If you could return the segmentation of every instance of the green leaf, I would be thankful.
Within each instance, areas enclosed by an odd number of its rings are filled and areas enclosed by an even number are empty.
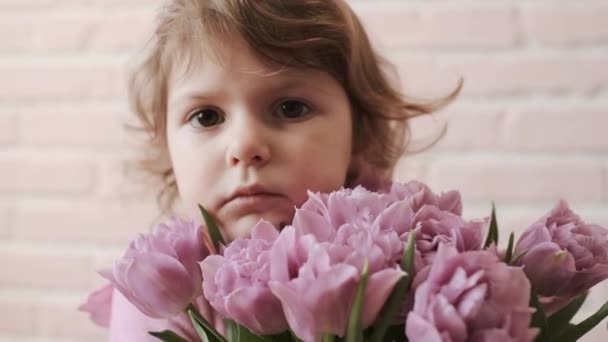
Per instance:
[[[408,340],[405,334],[405,324],[394,324],[396,325],[391,325],[386,331],[386,332],[383,337],[382,341],[385,342],[407,342]]]
[[[536,309],[532,317],[531,327],[536,327],[540,329],[540,332],[534,341],[538,342],[543,342],[548,341],[548,327],[547,318],[542,308],[538,299],[538,295],[534,289],[532,289],[530,299],[530,306]]]
[[[484,244],[484,249],[486,249],[494,242],[498,247],[498,228],[496,218],[495,209],[495,205],[493,201],[492,203],[492,207],[491,218],[488,233],[486,240]]]
[[[605,318],[608,317],[608,300],[597,312],[588,317],[588,318],[577,324],[569,327],[561,334],[554,341],[575,341],[583,336],[598,324]]]
[[[227,342],[226,338],[225,338],[215,329],[213,325],[209,323],[206,319],[202,317],[198,311],[190,304],[187,311],[196,330],[200,337],[204,340],[205,336],[209,342]],[[204,335],[200,334],[201,329],[204,333]]]
[[[583,304],[587,297],[589,292],[587,291],[573,300],[566,306],[559,311],[549,316],[547,321],[548,325],[549,332],[551,339],[552,339],[562,333],[565,329],[569,327],[570,322],[574,316],[579,310]]]
[[[407,342],[408,340],[405,334],[405,324],[401,324],[397,325],[394,325],[388,328],[384,337],[382,341],[387,342]]]
[[[256,335],[244,326],[240,325],[235,322],[231,320],[225,319],[226,336],[227,340],[231,342],[272,342],[277,341],[275,338],[276,337],[282,338],[278,340],[279,341],[285,341],[283,338],[286,336],[284,334],[269,336],[264,336]],[[288,340],[291,341],[291,339]]]
[[[227,341],[234,342],[238,341],[238,329],[236,325],[232,320],[226,319],[225,318],[224,323]]]
[[[395,316],[402,307],[404,298],[408,290],[413,278],[414,267],[415,243],[415,231],[410,231],[408,238],[407,246],[404,249],[400,265],[402,269],[406,274],[403,278],[398,281],[389,298],[385,304],[374,325],[373,333],[369,341],[376,342],[380,342],[385,341],[385,336],[391,329],[390,327]],[[403,339],[399,339],[399,341],[403,341]]]
[[[335,336],[330,334],[326,334],[328,335],[323,335],[322,340],[322,342],[334,342],[335,340]]]
[[[157,338],[162,341],[167,342],[189,342],[188,340],[180,336],[174,332],[170,330],[163,330],[165,331],[157,332],[147,332],[151,335]]]
[[[263,336],[257,335],[253,333],[247,328],[246,327],[241,325],[237,325],[239,333],[239,337],[241,342],[273,342],[274,340],[272,336]]]
[[[367,283],[369,269],[368,268],[368,261],[366,260],[362,271],[360,281],[357,290],[355,298],[350,313],[347,330],[346,338],[346,342],[362,342],[362,330],[360,324],[361,313],[364,299],[365,290]]]
[[[508,244],[506,252],[504,261],[506,264],[510,264],[512,259],[513,254],[514,242],[514,234],[512,231],[511,234],[509,236]]]
[[[526,255],[529,250],[530,249],[525,249],[514,257],[512,259],[510,263],[511,265],[515,265],[522,257]]]
[[[402,257],[401,266],[402,270],[406,272],[410,280],[413,279],[414,266],[415,246],[415,231],[410,231],[408,238],[407,247]]]
[[[188,314],[194,327],[196,332],[203,342],[210,342],[218,340],[214,338],[212,339],[209,338],[208,335],[203,326],[198,323],[194,317],[194,316],[191,311],[188,311]]]
[[[220,244],[225,245],[225,242],[217,225],[211,216],[204,207],[199,204],[198,206],[204,219],[207,228],[214,247],[215,247],[216,252],[220,252],[219,251]]]
[[[301,341],[290,331],[286,331],[284,332],[279,334],[271,335],[266,335],[265,337],[273,341],[280,342],[292,342],[297,341],[295,342]]]

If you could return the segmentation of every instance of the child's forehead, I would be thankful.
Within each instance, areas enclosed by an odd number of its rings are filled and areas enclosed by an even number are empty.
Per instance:
[[[219,66],[208,72],[192,72],[185,74],[181,78],[175,79],[169,86],[169,106],[204,96],[220,96],[228,93],[255,94],[259,95],[273,93],[282,93],[294,91],[309,94],[332,94],[343,87],[328,74],[318,70],[310,70],[295,68],[287,68],[277,71],[254,71],[246,69],[233,69]]]
[[[295,87],[306,84],[313,85],[317,82],[324,83],[329,79],[334,80],[333,76],[324,70],[307,67],[289,65],[272,60],[259,53],[240,37],[235,35],[224,37],[224,40],[216,39],[204,44],[186,47],[174,61],[168,88],[180,87],[188,83],[203,83],[208,82],[216,84],[228,75],[235,80],[241,78],[246,81],[256,80],[263,84],[280,84],[285,87]],[[287,57],[281,56],[277,60]]]
[[[221,70],[229,69],[234,72],[257,75],[261,77],[283,76],[287,77],[296,76],[305,72],[305,68],[301,68],[289,66],[285,63],[280,63],[260,54],[241,37],[237,34],[232,34],[216,37],[209,37],[203,42],[181,46],[178,52],[173,54],[171,62],[172,76],[178,78],[202,71],[207,71],[210,69]],[[282,55],[281,58],[289,59]]]

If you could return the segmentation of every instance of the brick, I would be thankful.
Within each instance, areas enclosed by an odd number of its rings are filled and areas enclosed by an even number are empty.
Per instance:
[[[417,6],[401,2],[393,2],[381,4],[375,3],[353,4],[355,11],[359,14],[373,41],[383,48],[414,47],[458,47],[462,48],[499,47],[508,47],[513,46],[518,42],[519,36],[515,13],[515,9],[511,6],[485,6],[481,5],[472,6],[436,3],[429,5]]]
[[[51,250],[35,246],[19,245],[7,246],[0,246],[0,268],[4,270],[0,275],[0,282],[5,288],[26,289],[67,290],[85,290],[91,287],[93,281],[95,260],[94,256],[80,253]]]
[[[0,102],[11,103],[23,103],[23,101],[56,101],[67,100],[74,101],[90,99],[111,99],[124,98],[126,94],[125,70],[121,62],[117,60],[70,59],[58,57],[54,58],[47,57],[43,60],[34,60],[25,59],[21,61],[6,61],[0,60],[0,77],[3,81],[0,85]]]
[[[86,314],[76,310],[84,297],[69,295],[55,295],[51,293],[22,293],[14,294],[6,293],[0,296],[0,331],[4,334],[17,335],[19,339],[27,337],[34,338],[74,338],[81,341],[101,341],[108,338],[105,329],[96,326],[90,322]]]
[[[608,137],[605,129],[608,125],[608,109],[580,109],[575,107],[571,109],[560,108],[556,110],[546,109],[525,109],[510,113],[505,123],[506,143],[509,147],[528,150],[571,151],[593,151],[602,152],[608,149]]]
[[[10,114],[0,113],[0,146],[5,145],[15,144],[18,139],[18,118],[16,114]]]
[[[15,240],[20,241],[74,243],[116,245],[126,246],[127,242],[135,238],[137,234],[148,231],[154,224],[159,212],[155,205],[153,198],[148,201],[128,202],[113,201],[108,203],[87,201],[65,201],[51,200],[23,201],[19,203],[16,210],[15,227]]]
[[[402,77],[402,84],[405,94],[422,97],[445,95],[454,87],[459,77],[464,77],[463,97],[473,97],[542,94],[561,94],[568,93],[584,95],[596,92],[608,85],[608,68],[604,68],[608,61],[608,54],[601,53],[587,54],[577,51],[553,53],[526,52],[509,54],[488,54],[476,56],[447,56],[443,59],[430,59],[420,56],[393,55],[391,59],[397,67]]]
[[[602,172],[601,165],[595,162],[582,160],[569,161],[558,158],[528,158],[508,159],[504,157],[498,158],[456,158],[439,160],[430,165],[430,183],[440,189],[460,189],[465,200],[470,201],[512,201],[516,202],[525,201],[555,201],[561,198],[571,201],[601,201],[602,192],[599,186],[602,182]]]
[[[111,52],[132,51],[143,46],[147,38],[152,32],[153,13],[148,9],[139,8],[127,9],[102,9],[90,7],[86,8],[69,9],[41,12],[20,12],[0,15],[0,31],[7,43],[0,47],[0,52],[65,52],[94,51]]]
[[[129,159],[114,157],[100,159],[100,180],[97,192],[97,197],[106,200],[143,200],[156,198],[157,193],[161,190],[159,182],[144,174],[134,165],[135,157]]]
[[[109,248],[99,252],[95,254],[95,270],[106,269],[111,268],[114,264],[114,262],[120,258],[124,254],[125,250],[125,246],[122,248]],[[107,283],[106,279],[98,275],[94,279],[94,286],[90,287],[96,289]]]
[[[77,310],[77,308],[87,296],[79,297],[70,298],[52,298],[43,302],[37,307],[39,319],[39,335],[59,338],[79,338],[83,341],[107,341],[107,330],[96,325],[90,321],[87,314]]]
[[[469,60],[461,63],[455,59],[446,61],[446,67],[461,72],[468,84],[463,90],[463,94],[480,95],[501,95],[531,93],[559,93],[568,92],[580,94],[594,91],[608,84],[608,69],[601,67],[608,62],[608,54],[591,54],[587,55],[579,53],[542,54],[524,54],[511,56],[503,55],[494,59],[486,57],[481,60]]]
[[[26,51],[31,46],[32,34],[31,19],[25,15],[19,16],[17,19],[14,14],[0,14],[0,39],[3,43],[0,48],[0,52],[13,51]]]
[[[413,98],[437,98],[446,96],[454,90],[458,84],[459,76],[455,70],[445,69],[439,62],[437,57],[425,55],[417,55],[413,53],[405,55],[397,53],[393,53],[387,57],[394,65],[398,74],[402,89],[405,94]],[[464,85],[468,87],[468,80]]]
[[[4,334],[16,335],[20,337],[35,333],[35,324],[37,317],[36,306],[34,302],[24,302],[22,298],[4,295],[6,296],[0,296],[0,331]]]
[[[129,1],[121,0],[0,0],[0,8],[7,9],[14,9],[18,10],[25,9],[46,9],[44,10],[59,8],[66,6],[103,7],[110,5],[116,7],[129,7],[135,5],[148,5],[152,4],[156,6],[163,2],[165,0],[127,0]]]
[[[95,171],[91,162],[87,161],[69,159],[63,160],[59,158],[47,157],[37,157],[37,159],[29,159],[25,157],[0,159],[0,170],[2,170],[2,175],[0,178],[0,192],[21,195],[57,194],[74,195],[81,195],[90,193],[94,185],[95,179]]]
[[[13,234],[15,217],[15,206],[12,204],[4,204],[0,206],[0,240],[7,239]]]
[[[415,118],[410,121],[412,138],[411,144],[415,150],[429,146],[435,139],[439,139],[437,143],[430,148],[431,151],[462,151],[492,149],[500,146],[501,140],[500,124],[503,118],[503,113],[497,109],[452,107],[448,106],[447,108],[436,113]],[[441,135],[445,128],[445,135]]]
[[[110,148],[123,147],[127,145],[127,134],[124,128],[126,121],[126,115],[117,109],[86,106],[62,108],[51,108],[47,105],[40,108],[23,109],[19,114],[21,119],[21,143],[24,145],[45,146],[93,147],[102,148]],[[52,129],[49,129],[47,122],[52,122]]]
[[[521,17],[523,30],[528,39],[534,42],[539,42],[552,45],[577,44],[596,44],[608,41],[608,26],[605,24],[608,19],[608,5],[604,3],[588,1],[574,4],[570,3],[548,4],[527,4],[521,7]]]
[[[406,154],[405,156],[399,159],[395,167],[394,171],[393,180],[400,182],[406,182],[414,180],[424,181],[426,173],[426,162],[414,156],[409,156]]]

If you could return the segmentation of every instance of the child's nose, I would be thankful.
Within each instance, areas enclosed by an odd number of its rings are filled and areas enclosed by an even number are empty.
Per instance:
[[[264,128],[260,127],[255,123],[250,122],[238,124],[238,127],[234,127],[227,152],[227,161],[230,166],[262,166],[270,160],[271,156],[270,146],[266,140],[263,132]]]

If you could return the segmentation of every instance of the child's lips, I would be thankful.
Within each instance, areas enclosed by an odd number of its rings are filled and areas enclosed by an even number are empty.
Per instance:
[[[286,205],[286,197],[280,194],[268,193],[256,193],[248,195],[240,195],[233,198],[226,202],[224,206],[227,210],[240,213],[255,212],[265,212],[281,208]]]
[[[239,187],[229,196],[223,202],[221,206],[230,211],[235,210],[240,213],[251,212],[262,212],[281,208],[287,204],[288,204],[287,197],[280,193],[274,192],[263,186],[258,184],[254,184],[252,185]]]

